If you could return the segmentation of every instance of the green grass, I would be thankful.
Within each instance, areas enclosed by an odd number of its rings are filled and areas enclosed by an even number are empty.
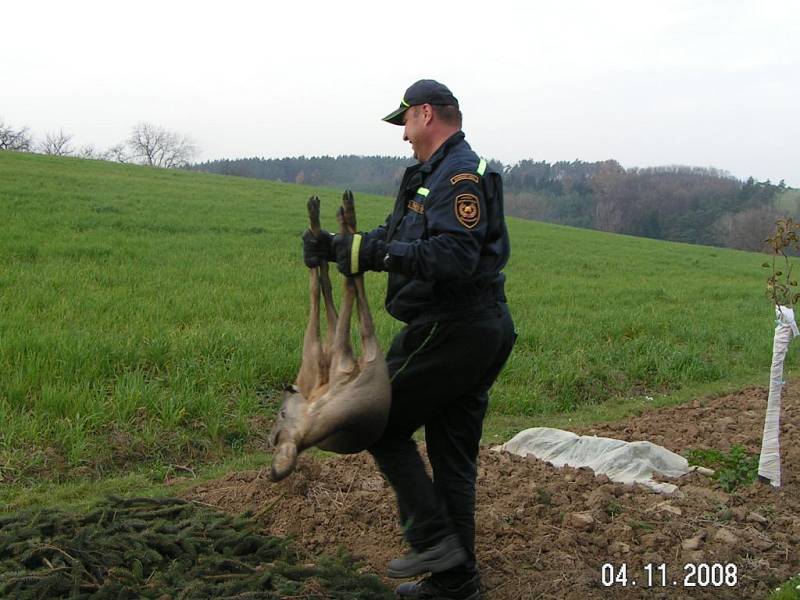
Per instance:
[[[768,600],[800,600],[800,573],[786,582],[785,582],[780,586],[769,596]]]
[[[750,455],[741,445],[734,445],[727,454],[721,451],[714,449],[695,450],[691,449],[684,452],[689,464],[703,466],[714,470],[714,477],[725,491],[731,493],[740,487],[749,485],[755,481],[758,475],[759,459],[758,455]]]
[[[708,247],[685,245],[512,220],[510,224],[514,255],[508,269],[509,299],[521,336],[515,354],[497,390],[501,412],[508,414],[548,414],[614,398],[669,392],[687,386],[751,376],[755,382],[770,358],[773,320],[772,310],[765,298],[760,255]]]
[[[109,163],[0,152],[0,452],[1,503],[18,503],[25,492],[60,483],[141,476],[156,482],[175,467],[219,463],[261,448],[279,388],[296,375],[307,309],[307,275],[300,258],[300,235],[306,225],[305,200],[314,192],[323,198],[323,224],[332,229],[341,191]],[[494,390],[487,432],[495,436],[526,423],[591,415],[597,419],[640,409],[647,394],[664,403],[696,390],[712,392],[737,383],[765,383],[771,354],[773,315],[766,297],[761,255],[648,240],[510,219],[512,257],[507,269],[509,302],[520,334],[517,347]],[[367,286],[383,347],[401,327],[381,309],[386,275],[368,274]],[[359,223],[365,230],[381,223],[393,204],[389,198],[357,195]]]
[[[10,485],[4,490],[0,512],[16,511],[22,509],[51,506],[68,507],[74,510],[85,510],[109,496],[132,496],[159,498],[178,495],[196,485],[222,477],[228,473],[262,468],[270,463],[270,455],[263,452],[249,452],[230,455],[216,463],[198,466],[193,470],[194,476],[187,472],[170,473],[174,477],[167,486],[167,468],[149,465],[131,469],[127,472],[113,474],[101,479],[83,477],[64,482],[42,481],[26,485]]]

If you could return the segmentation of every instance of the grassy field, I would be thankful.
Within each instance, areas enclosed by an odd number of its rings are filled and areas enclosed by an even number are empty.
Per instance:
[[[231,460],[259,447],[266,432],[278,389],[296,375],[307,310],[307,273],[300,258],[300,235],[306,225],[305,199],[315,192],[323,201],[323,223],[332,229],[341,191],[109,163],[0,152],[0,478],[4,483],[0,503],[41,482],[99,478],[144,469],[155,479],[214,461]],[[521,337],[493,393],[491,417],[505,429],[589,406],[668,400],[692,390],[712,391],[735,384],[767,382],[774,314],[765,297],[763,255],[648,240],[510,219],[512,258],[507,268],[509,301]],[[400,328],[382,309],[385,275],[368,274],[367,285],[383,347]],[[356,195],[360,227],[379,225],[391,208],[390,198]]]

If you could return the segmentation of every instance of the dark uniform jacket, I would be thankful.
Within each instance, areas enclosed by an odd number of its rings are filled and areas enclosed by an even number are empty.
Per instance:
[[[509,257],[510,245],[504,218],[502,182],[501,176],[476,155],[459,131],[445,141],[427,162],[411,166],[405,172],[393,211],[384,225],[366,234],[365,239],[385,242],[386,265],[389,275],[386,303],[387,311],[399,320],[409,323],[460,318],[484,311],[499,301],[505,302],[503,269]]]

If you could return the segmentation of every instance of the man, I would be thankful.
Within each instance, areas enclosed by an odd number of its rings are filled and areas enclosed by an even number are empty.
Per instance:
[[[404,127],[403,139],[411,144],[417,163],[405,171],[393,212],[383,225],[368,233],[317,238],[304,234],[304,257],[309,267],[334,257],[344,275],[371,270],[389,272],[386,310],[407,325],[394,340],[386,356],[392,384],[392,403],[386,432],[369,451],[395,490],[404,534],[412,550],[406,557],[390,561],[388,575],[400,578],[432,573],[426,580],[400,585],[395,592],[402,598],[477,600],[481,595],[474,550],[476,462],[489,391],[511,351],[516,335],[505,301],[503,268],[509,256],[509,241],[504,219],[501,177],[471,150],[464,138],[458,101],[446,86],[432,80],[420,80],[407,89],[400,107],[382,120]],[[427,449],[434,479],[428,477],[412,434],[424,425]]]

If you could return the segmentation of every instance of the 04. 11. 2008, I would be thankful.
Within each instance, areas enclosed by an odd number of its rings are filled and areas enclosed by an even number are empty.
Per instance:
[[[670,569],[666,563],[646,563],[640,568],[631,568],[624,562],[618,565],[611,563],[603,564],[601,570],[601,584],[605,587],[619,586],[624,587],[632,587],[636,586],[649,587],[734,587],[738,584],[738,572],[737,565],[733,563],[685,563],[682,567],[680,574],[675,574],[674,569]]]

